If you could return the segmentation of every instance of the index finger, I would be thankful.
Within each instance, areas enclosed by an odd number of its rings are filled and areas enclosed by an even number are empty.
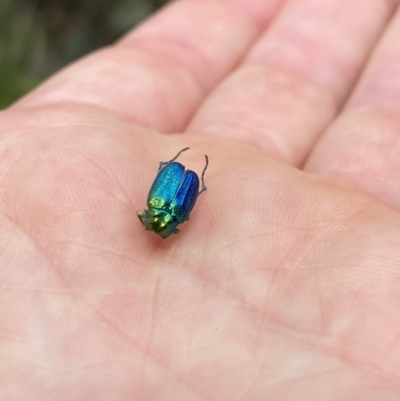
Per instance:
[[[171,4],[113,46],[96,52],[62,71],[18,103],[18,106],[33,106],[67,102],[91,104],[111,110],[137,123],[166,132],[181,130],[209,90],[226,74],[232,69],[284,0],[223,0],[211,1],[181,0]]]

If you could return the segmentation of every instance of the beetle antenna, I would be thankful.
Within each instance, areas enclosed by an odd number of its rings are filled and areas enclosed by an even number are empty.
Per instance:
[[[190,149],[190,147],[187,147],[179,151],[177,155],[172,159],[168,161],[164,162],[160,162],[159,165],[159,170],[163,169],[162,168],[176,160],[180,155],[182,153]]]
[[[207,190],[207,188],[204,181],[204,176],[206,171],[208,167],[209,160],[207,155],[205,155],[206,163],[206,164],[203,170],[201,178],[202,186],[202,187],[199,193],[198,192],[198,196],[202,193]]]

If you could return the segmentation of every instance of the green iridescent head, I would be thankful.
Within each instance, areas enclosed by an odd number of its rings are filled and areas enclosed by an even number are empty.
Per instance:
[[[145,229],[151,231],[156,234],[163,238],[167,238],[172,234],[176,234],[180,230],[176,228],[179,223],[169,212],[160,209],[152,208],[148,209],[150,210],[137,211],[137,215],[139,218]]]

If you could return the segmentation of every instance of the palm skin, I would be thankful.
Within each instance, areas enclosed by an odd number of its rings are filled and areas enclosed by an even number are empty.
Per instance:
[[[227,1],[203,3],[188,0],[176,3],[123,40],[116,48],[93,55],[61,73],[0,115],[0,147],[1,209],[0,398],[6,400],[169,400],[389,401],[400,399],[400,354],[398,344],[400,321],[400,223],[396,161],[397,142],[395,136],[398,118],[393,112],[397,91],[390,91],[390,108],[384,100],[385,88],[372,85],[387,73],[391,33],[400,23],[392,23],[374,61],[366,63],[397,2],[388,2],[383,6],[366,0],[362,19],[371,30],[350,36],[360,48],[359,57],[342,75],[342,87],[334,80],[328,82],[333,93],[325,97],[328,86],[306,83],[305,72],[296,76],[276,66],[269,67],[267,77],[248,60],[260,58],[255,41],[273,43],[298,2],[292,1],[281,11],[282,2],[233,2],[242,12],[228,11]],[[182,232],[164,241],[143,229],[135,213],[145,207],[146,197],[160,161],[168,160],[187,145],[192,148],[180,158],[185,166],[201,173],[205,153],[211,158],[205,181],[209,189],[199,199],[189,221],[180,226]],[[227,31],[244,38],[240,48],[227,49],[229,63],[218,58],[212,71],[197,69],[196,53],[172,46],[170,52],[154,48],[153,35],[174,29],[170,21],[185,21],[181,16],[192,15],[193,30],[199,12],[210,13],[197,38],[225,20],[226,31],[212,43],[197,43],[208,56],[233,41]],[[167,78],[155,88],[146,81],[127,82],[126,75],[135,64],[147,66],[139,73]],[[332,27],[339,23],[344,1],[329,0]],[[363,70],[370,71],[354,90],[354,80]],[[281,91],[260,94],[258,83]],[[242,21],[245,11],[254,19],[258,28]],[[376,135],[365,137],[365,124],[374,127]],[[201,91],[185,75],[193,74],[201,84]],[[159,56],[173,59],[170,64],[159,66]],[[304,14],[317,21],[321,16],[315,11]],[[348,106],[338,114],[337,110],[349,96]],[[358,26],[357,17],[342,24]],[[132,55],[130,46],[141,49]]]

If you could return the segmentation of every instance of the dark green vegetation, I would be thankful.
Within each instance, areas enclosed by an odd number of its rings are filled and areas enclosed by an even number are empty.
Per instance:
[[[94,49],[111,43],[159,7],[165,4],[169,0],[0,0],[0,108],[4,107],[31,89],[49,75],[63,66]]]

